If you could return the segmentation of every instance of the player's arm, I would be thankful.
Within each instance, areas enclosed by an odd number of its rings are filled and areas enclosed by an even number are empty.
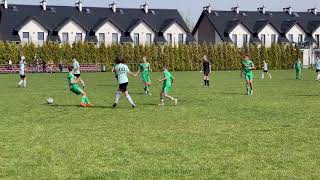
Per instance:
[[[252,62],[252,65],[251,70],[255,70],[256,68],[254,64]]]
[[[213,72],[212,71],[212,66],[210,62],[209,67],[209,73]]]
[[[140,75],[139,74],[141,70],[141,67],[139,65],[139,68],[136,74],[136,75]]]

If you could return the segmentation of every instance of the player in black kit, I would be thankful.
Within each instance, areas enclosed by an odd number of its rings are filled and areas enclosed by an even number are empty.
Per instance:
[[[210,85],[209,79],[209,75],[211,72],[211,64],[209,60],[208,61],[206,54],[203,58],[203,66],[202,70],[204,74],[204,86],[202,87],[209,87]]]

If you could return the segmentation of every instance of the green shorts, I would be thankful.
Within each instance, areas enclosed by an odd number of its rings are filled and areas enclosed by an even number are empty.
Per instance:
[[[83,91],[79,85],[75,84],[70,87],[70,91],[76,94],[76,95],[80,95],[83,94]]]
[[[164,86],[162,90],[163,92],[164,93],[167,95],[171,90],[171,86],[165,86],[165,88]]]
[[[142,73],[142,79],[144,83],[150,83],[151,81],[150,74],[146,73]]]
[[[253,80],[253,73],[244,73],[244,78],[246,81]]]

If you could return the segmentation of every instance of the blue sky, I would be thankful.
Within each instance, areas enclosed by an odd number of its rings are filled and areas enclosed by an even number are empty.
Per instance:
[[[202,10],[202,7],[211,3],[213,9],[220,10],[230,10],[231,7],[238,4],[242,10],[256,10],[257,6],[265,5],[267,8],[267,10],[282,10],[283,7],[290,5],[292,6],[294,11],[305,11],[309,8],[316,7],[320,10],[320,4],[319,0],[213,0],[150,0],[114,0],[117,4],[120,7],[128,7],[133,8],[138,7],[145,2],[149,3],[150,8],[171,8],[178,9],[183,15],[189,17],[194,23],[198,18]],[[113,0],[82,0],[85,6],[106,6],[112,2]],[[48,4],[57,5],[73,5],[79,0],[47,0]],[[8,0],[9,4],[15,3],[18,4],[39,4],[40,0]]]

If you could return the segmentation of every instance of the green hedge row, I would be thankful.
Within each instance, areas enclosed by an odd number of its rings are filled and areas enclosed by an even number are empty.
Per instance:
[[[52,60],[56,63],[63,59],[66,64],[71,63],[73,57],[77,58],[80,63],[95,63],[106,64],[109,70],[116,56],[121,55],[126,59],[128,64],[131,64],[136,70],[136,64],[140,63],[143,55],[147,56],[149,61],[155,70],[160,70],[163,63],[169,65],[170,69],[176,71],[192,71],[201,69],[202,59],[203,55],[207,55],[211,62],[214,70],[239,70],[243,54],[249,54],[257,67],[261,67],[262,61],[266,59],[271,69],[288,69],[292,67],[293,63],[299,56],[299,50],[291,46],[274,44],[271,48],[259,47],[256,45],[252,44],[247,47],[239,49],[229,44],[223,44],[217,45],[207,44],[195,45],[197,44],[181,45],[178,47],[173,47],[157,45],[143,47],[139,46],[134,47],[128,44],[111,46],[111,47],[100,46],[98,48],[91,44],[76,44],[72,46],[49,43],[39,47],[32,44],[28,45],[18,45],[10,43],[6,43],[0,42],[0,64],[6,64],[10,58],[15,63],[19,63],[19,56],[22,55],[26,56],[28,63],[32,63],[35,53],[39,58],[47,61]]]

